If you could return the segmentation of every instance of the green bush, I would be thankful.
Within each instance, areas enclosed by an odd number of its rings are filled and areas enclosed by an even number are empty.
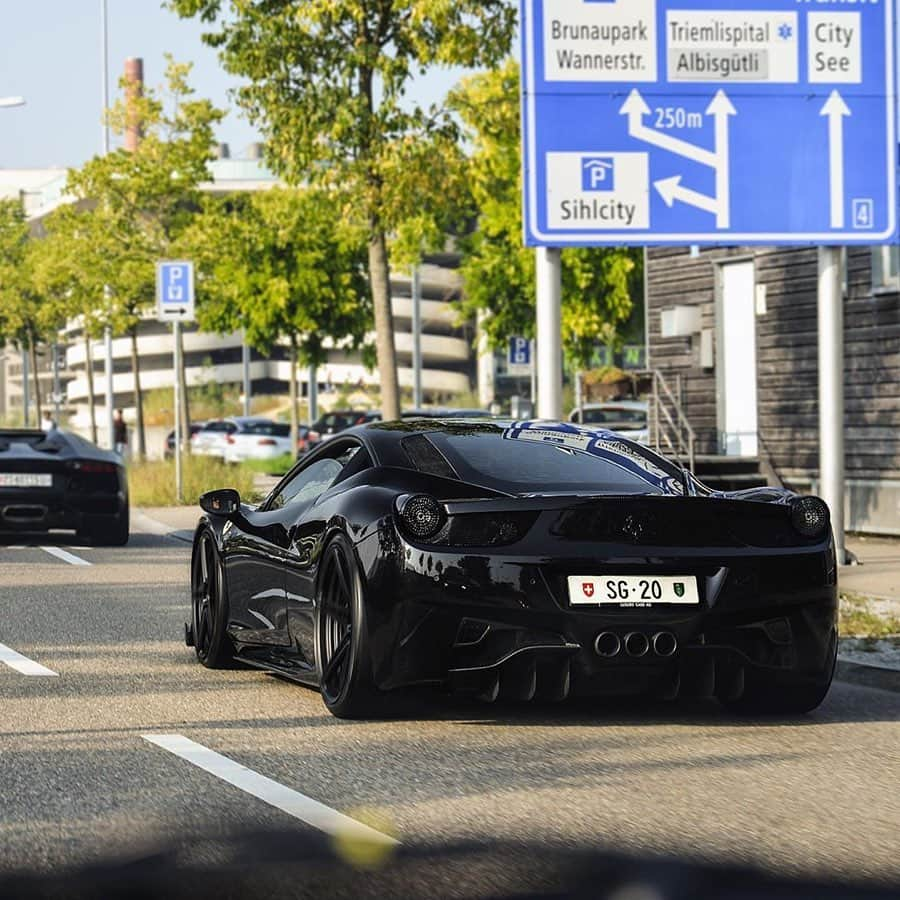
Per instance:
[[[185,505],[196,505],[201,494],[207,491],[223,488],[233,488],[239,491],[243,499],[252,502],[259,498],[254,486],[254,471],[248,467],[227,465],[219,459],[202,456],[184,456],[183,461],[183,489]],[[130,501],[133,506],[162,507],[177,505],[175,494],[175,460],[135,463],[128,468]]]

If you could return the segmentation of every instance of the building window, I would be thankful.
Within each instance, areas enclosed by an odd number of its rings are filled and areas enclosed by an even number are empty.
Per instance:
[[[872,291],[900,291],[900,245],[886,245],[872,248]]]

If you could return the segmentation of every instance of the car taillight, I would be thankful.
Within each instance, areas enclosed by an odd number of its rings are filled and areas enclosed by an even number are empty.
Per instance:
[[[824,501],[817,497],[811,496],[806,496],[794,501],[791,505],[791,517],[792,525],[799,534],[807,538],[817,538],[824,535],[829,525],[830,516],[828,508]]]
[[[116,473],[118,468],[115,464],[109,463],[84,461],[86,462],[80,462],[76,461],[71,464],[71,468],[84,473],[101,474],[109,474]]]
[[[402,524],[407,532],[415,538],[425,540],[433,537],[438,534],[446,521],[446,514],[443,506],[433,497],[423,494],[418,494],[403,498],[398,505],[398,510]]]
[[[269,438],[265,438],[258,440],[258,446],[276,446],[276,440]]]
[[[309,442],[316,442],[320,440],[321,436],[319,432],[313,431],[309,431],[307,438]]]

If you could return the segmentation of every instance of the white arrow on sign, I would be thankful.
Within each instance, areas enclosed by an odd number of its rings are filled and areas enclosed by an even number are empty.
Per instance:
[[[675,201],[680,201],[711,213],[718,215],[720,211],[718,200],[681,186],[682,175],[654,182],[654,186],[668,206],[672,207]]]
[[[730,161],[729,118],[738,113],[725,92],[720,89],[706,110],[706,114],[714,116],[715,130],[715,142],[717,161],[716,172],[717,228],[730,228]]]
[[[643,123],[643,117],[653,112],[637,89],[633,89],[620,110],[620,114],[628,116],[628,128],[630,136],[705,165],[716,168],[718,161],[717,154],[689,143],[646,127]]]
[[[831,227],[836,229],[843,228],[845,224],[844,145],[844,117],[853,115],[838,91],[834,89],[819,114],[829,118],[830,176],[831,216]]]

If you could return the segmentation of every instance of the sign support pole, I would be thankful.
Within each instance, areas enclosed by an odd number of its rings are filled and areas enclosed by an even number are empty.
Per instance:
[[[243,383],[243,393],[244,397],[243,404],[243,415],[248,418],[251,414],[251,389],[250,366],[250,349],[246,339],[246,332],[244,332],[242,342],[242,361]]]
[[[310,428],[316,422],[319,416],[318,407],[318,367],[314,364],[310,364],[308,371],[308,408]]]
[[[557,248],[541,247],[536,250],[537,326],[537,418],[559,420],[562,416],[562,358],[561,335],[561,251]]]
[[[175,481],[176,503],[180,505],[183,501],[182,445],[180,379],[179,375],[182,366],[181,351],[181,323],[177,319],[173,324],[174,354],[174,370],[175,374],[174,383],[175,435]]]
[[[841,265],[841,249],[837,247],[820,247],[818,259],[818,345],[819,367],[820,494],[830,509],[838,565],[846,564],[844,526],[845,465],[844,450],[844,370],[843,307]]]
[[[422,349],[421,344],[422,330],[421,307],[421,279],[419,266],[415,265],[412,269],[412,326],[413,348],[412,358],[413,366],[413,405],[414,409],[420,409],[423,403],[422,380]]]

